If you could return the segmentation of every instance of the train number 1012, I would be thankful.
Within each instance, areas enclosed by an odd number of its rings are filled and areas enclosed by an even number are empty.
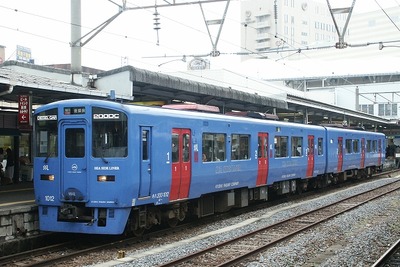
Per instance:
[[[45,201],[48,202],[54,202],[55,201],[55,197],[53,196],[46,195],[45,197]]]

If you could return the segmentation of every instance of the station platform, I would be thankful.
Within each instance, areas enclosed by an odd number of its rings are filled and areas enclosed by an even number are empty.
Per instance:
[[[23,182],[16,184],[4,185],[0,185],[0,210],[6,209],[17,206],[24,205],[31,205],[35,204],[34,201],[34,195],[33,182]]]
[[[16,184],[4,185],[0,185],[0,256],[4,256],[12,252],[22,251],[26,246],[31,247],[34,239],[40,234],[39,227],[38,210],[34,200],[34,193],[33,182],[23,182]]]

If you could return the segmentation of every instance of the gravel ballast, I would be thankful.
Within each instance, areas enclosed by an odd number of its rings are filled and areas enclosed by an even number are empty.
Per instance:
[[[262,253],[246,266],[369,266],[378,259],[383,252],[400,237],[400,191],[366,204],[325,223],[321,226],[305,232],[292,239]],[[132,266],[139,267],[156,266],[234,237],[274,223],[336,201],[399,179],[400,178],[385,178],[357,185],[350,188],[323,195],[307,200],[288,202],[266,209],[253,212],[230,219],[217,222],[197,230],[190,230],[185,237],[178,242],[158,241],[152,248],[143,250],[127,249],[125,258],[109,261],[109,257],[98,256],[95,265],[85,263],[85,259],[81,259],[80,266],[117,266],[121,267]]]

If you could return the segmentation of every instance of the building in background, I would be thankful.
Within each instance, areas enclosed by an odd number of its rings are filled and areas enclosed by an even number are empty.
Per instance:
[[[5,60],[5,46],[0,45],[0,64],[2,64]]]
[[[400,56],[400,49],[390,49],[394,41],[398,40],[398,26],[400,19],[399,6],[366,13],[357,12],[357,2],[355,5],[343,40],[350,45],[346,49],[325,48],[330,46],[334,47],[339,40],[332,16],[326,1],[299,1],[289,0],[277,1],[250,0],[241,2],[241,42],[242,52],[251,54],[247,56],[243,56],[243,60],[256,57],[285,58],[292,60],[306,58],[301,53],[287,52],[281,52],[290,49],[298,49],[303,50],[312,49],[312,53],[306,53],[310,57],[319,59],[358,58],[381,56]],[[335,14],[335,19],[341,33],[349,13]],[[349,1],[330,1],[331,5],[338,2],[345,5]],[[379,42],[383,42],[383,49],[379,46]],[[314,49],[320,47],[322,49]]]
[[[399,120],[400,97],[398,91],[400,84],[400,75],[398,61],[400,57],[400,40],[399,36],[400,16],[400,6],[381,9],[376,4],[377,10],[363,13],[358,11],[364,3],[357,1],[351,14],[345,13],[334,16],[341,33],[349,15],[350,15],[348,26],[343,38],[348,47],[336,50],[335,45],[339,39],[327,1],[296,1],[292,0],[274,1],[251,0],[242,2],[241,11],[241,44],[244,54],[250,53],[243,57],[243,61],[249,61],[248,65],[258,65],[253,72],[257,72],[260,78],[272,82],[278,82],[302,92],[304,97],[312,99],[317,99],[328,104],[359,111],[393,120]],[[352,4],[349,1],[331,0],[331,4],[341,5]],[[283,62],[281,71],[275,68],[277,62]],[[295,66],[295,72],[289,66]],[[258,60],[249,60],[253,58],[258,58]]]

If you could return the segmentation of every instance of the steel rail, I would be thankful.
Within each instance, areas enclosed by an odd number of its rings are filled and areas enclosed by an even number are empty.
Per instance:
[[[400,184],[400,181],[395,181],[393,182],[355,195],[341,200],[302,214],[290,218],[268,226],[234,238],[223,242],[205,249],[174,260],[158,266],[161,267],[176,266],[193,261],[193,259],[198,258],[207,253],[214,252],[214,256],[212,259],[208,258],[210,264],[216,258],[215,254],[219,253],[226,247],[242,240],[245,238],[252,237],[275,228],[280,227],[285,224],[293,222],[303,217],[314,214],[332,207],[342,205],[345,201],[349,201],[376,191],[397,183]],[[378,198],[400,189],[400,185],[397,185],[397,187],[374,196],[362,201],[357,202],[342,210],[324,217],[324,218],[297,229],[283,236],[277,238],[263,245],[250,250],[232,258],[222,263],[217,263],[209,266],[231,266],[240,262],[264,250],[267,248],[277,244],[302,232],[318,225],[341,214],[345,213]],[[239,254],[241,252],[235,252]]]
[[[375,267],[392,266],[399,266],[400,264],[400,239],[399,239],[375,262],[371,267]]]

